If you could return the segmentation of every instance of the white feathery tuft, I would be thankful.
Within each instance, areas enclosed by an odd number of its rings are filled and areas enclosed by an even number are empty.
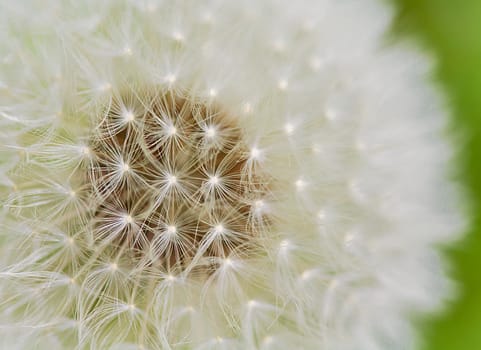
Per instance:
[[[447,119],[436,91],[426,81],[431,63],[408,44],[386,46],[383,39],[391,21],[391,9],[377,0],[228,1],[214,0],[184,1],[81,1],[28,0],[0,4],[0,290],[0,347],[12,349],[198,349],[316,349],[351,350],[414,349],[417,340],[413,317],[438,309],[453,290],[436,247],[457,238],[463,227],[455,185],[448,180],[448,165],[453,151],[442,135]]]

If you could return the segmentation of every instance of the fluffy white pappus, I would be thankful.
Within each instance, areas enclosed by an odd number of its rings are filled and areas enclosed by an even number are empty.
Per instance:
[[[408,44],[385,45],[385,36],[391,21],[391,9],[375,0],[321,1],[143,1],[29,1],[1,3],[0,8],[0,188],[2,208],[0,216],[0,347],[12,349],[301,349],[354,350],[413,349],[419,343],[413,318],[438,309],[453,290],[437,247],[459,237],[464,222],[455,185],[448,179],[452,147],[443,137],[447,114],[437,92],[428,82],[431,63]]]

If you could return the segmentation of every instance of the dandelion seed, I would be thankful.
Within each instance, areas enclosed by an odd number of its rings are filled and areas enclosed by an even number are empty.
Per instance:
[[[220,182],[220,181],[219,177],[214,175],[209,178],[209,184],[210,184],[214,186],[219,184]]]
[[[306,280],[307,280],[313,276],[314,272],[311,270],[305,270],[301,275],[301,279],[305,281]]]
[[[206,129],[205,133],[207,137],[207,138],[211,138],[211,139],[215,137],[216,135],[216,131],[215,127],[211,126],[210,126]]]
[[[283,240],[282,242],[281,240],[279,247],[280,247],[280,251],[283,252],[287,251],[288,250],[290,246],[290,242],[287,240]]]
[[[294,127],[291,123],[286,123],[284,127],[284,129],[286,133],[286,134],[291,135],[294,131],[295,128]]]
[[[273,342],[273,338],[271,336],[267,336],[263,339],[263,343],[266,345],[268,345],[272,343]]]
[[[112,85],[109,83],[108,82],[101,84],[98,88],[98,90],[103,91],[103,92],[108,91],[112,89]]]
[[[177,177],[174,175],[169,175],[167,180],[169,185],[172,186],[176,184],[177,182]]]
[[[125,224],[131,224],[133,223],[133,219],[131,215],[127,214],[128,215],[125,215],[123,219]]]
[[[180,32],[174,32],[172,35],[172,36],[175,41],[179,42],[179,43],[184,41],[185,39],[184,35]]]
[[[167,278],[168,281],[171,282],[175,281],[176,280],[175,276],[172,275],[168,275]]]
[[[255,159],[259,158],[261,152],[258,148],[254,147],[253,147],[250,152],[250,154],[251,158]]]
[[[169,74],[169,76],[168,74],[166,78],[167,82],[169,82],[171,84],[175,83],[177,79],[177,77],[173,74]]]
[[[274,42],[273,46],[276,52],[281,53],[285,51],[286,47],[286,45],[284,41],[280,39]],[[287,82],[286,82],[285,86],[286,88],[287,86]]]
[[[330,108],[328,108],[325,112],[325,114],[326,118],[330,121],[335,121],[338,117],[338,115],[334,109]]]
[[[123,53],[126,56],[131,56],[133,53],[131,48],[127,46],[125,48],[124,46]]]
[[[217,95],[217,90],[212,88],[212,89],[209,90],[209,96],[212,97],[216,97]]]
[[[246,114],[251,114],[253,112],[253,108],[251,103],[247,102],[246,101],[243,105],[243,112]]]
[[[318,72],[321,67],[322,63],[321,59],[316,56],[314,56],[310,58],[309,63],[310,66],[313,71]]]
[[[319,220],[323,221],[326,217],[326,211],[322,209],[320,210],[319,210],[317,215]]]
[[[90,155],[90,151],[91,152],[89,147],[85,146],[82,146],[80,149],[81,154],[86,156]]]
[[[125,173],[130,171],[131,169],[128,163],[122,162],[121,166],[122,172],[124,172]]]
[[[184,309],[190,313],[191,313],[195,312],[195,308],[191,306],[188,306]]]
[[[278,86],[279,90],[283,91],[287,90],[288,86],[288,81],[285,79],[281,79],[280,81],[279,79]]]
[[[256,200],[258,201],[255,201],[254,205],[255,205],[256,210],[261,210],[264,206],[265,205],[264,201],[260,200]]]
[[[169,127],[168,131],[168,135],[171,136],[175,136],[177,133],[177,127],[176,129],[173,125],[172,127]]]
[[[304,190],[307,184],[304,180],[300,179],[298,179],[297,181],[296,179],[295,185],[297,190],[300,191]]]
[[[214,232],[216,235],[220,235],[223,234],[224,230],[224,229],[223,225],[219,224],[214,227]]]
[[[135,116],[133,112],[131,111],[125,111],[124,115],[123,117],[126,123],[132,122],[135,118]]]

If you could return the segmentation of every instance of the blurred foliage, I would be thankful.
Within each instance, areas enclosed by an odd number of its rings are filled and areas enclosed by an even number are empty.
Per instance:
[[[435,77],[442,85],[447,93],[454,112],[452,123],[454,129],[461,132],[462,137],[457,141],[461,147],[457,166],[461,167],[461,178],[472,201],[472,224],[465,239],[447,252],[453,264],[453,276],[458,282],[461,288],[461,298],[453,303],[449,310],[433,321],[428,323],[425,331],[427,340],[423,350],[474,350],[481,349],[481,0],[394,0],[398,7],[398,16],[395,31],[412,38],[416,38],[439,59]]]

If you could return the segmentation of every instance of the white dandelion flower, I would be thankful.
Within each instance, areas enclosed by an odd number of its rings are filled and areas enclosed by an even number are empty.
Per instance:
[[[0,328],[2,348],[37,349],[409,349],[416,345],[413,317],[437,308],[450,290],[436,246],[453,239],[462,227],[454,186],[447,181],[447,165],[452,153],[442,134],[446,118],[436,93],[424,81],[430,65],[407,45],[386,46],[384,38],[391,21],[390,9],[374,0],[350,1],[219,1],[42,1],[2,2],[0,14],[0,122],[1,132]]]

